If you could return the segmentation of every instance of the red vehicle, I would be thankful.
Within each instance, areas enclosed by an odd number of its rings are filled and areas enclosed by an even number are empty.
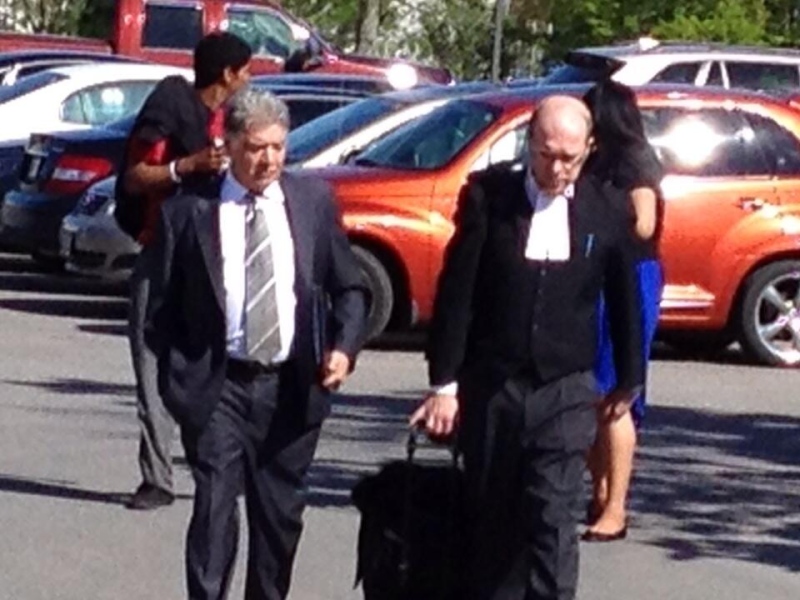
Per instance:
[[[49,48],[78,49],[114,53],[148,61],[183,66],[192,66],[192,49],[203,35],[214,30],[227,30],[240,36],[250,44],[254,51],[253,72],[259,74],[282,72],[285,64],[290,58],[305,65],[303,69],[317,72],[358,74],[385,77],[398,81],[398,87],[405,87],[410,80],[415,82],[450,83],[453,78],[447,69],[429,67],[404,61],[345,54],[321,38],[311,26],[290,14],[276,2],[248,0],[117,0],[113,37],[110,41],[52,35],[0,33],[0,51]]]
[[[660,157],[667,174],[662,184],[666,202],[661,249],[666,281],[661,304],[660,332],[671,344],[694,343],[698,340],[738,341],[749,354],[763,364],[800,366],[800,113],[787,103],[759,94],[707,88],[650,86],[636,89],[649,140]],[[334,187],[349,235],[369,285],[373,300],[368,323],[373,336],[389,325],[401,327],[429,321],[445,247],[452,234],[457,197],[470,173],[507,160],[521,168],[530,116],[536,103],[547,94],[584,92],[543,86],[531,89],[489,93],[457,99],[392,132],[354,158],[352,165],[318,170]]]

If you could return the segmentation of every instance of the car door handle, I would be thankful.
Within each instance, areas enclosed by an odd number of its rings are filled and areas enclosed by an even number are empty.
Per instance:
[[[767,203],[764,199],[756,197],[742,197],[737,200],[737,205],[744,210],[755,211],[762,209]]]

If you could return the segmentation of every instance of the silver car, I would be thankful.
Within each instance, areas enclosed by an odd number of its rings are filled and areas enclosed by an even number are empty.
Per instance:
[[[109,177],[98,182],[88,188],[72,212],[63,219],[59,234],[60,255],[64,258],[66,270],[77,274],[112,280],[128,279],[141,246],[119,228],[113,215],[115,203],[114,196],[114,188],[116,177]]]

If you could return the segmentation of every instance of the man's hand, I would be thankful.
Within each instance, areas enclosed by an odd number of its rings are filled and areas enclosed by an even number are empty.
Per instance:
[[[431,438],[442,438],[451,435],[455,429],[458,418],[459,408],[456,396],[436,393],[427,396],[420,407],[412,415],[409,422],[412,427],[422,425]]]
[[[615,421],[619,419],[629,412],[633,403],[639,394],[639,390],[623,390],[617,389],[608,394],[601,404],[601,412],[602,418],[606,421]]]
[[[228,160],[228,156],[224,146],[211,145],[194,154],[180,159],[175,167],[180,176],[188,175],[192,173],[216,173],[223,169],[227,164]]]
[[[337,350],[334,350],[326,356],[323,367],[322,380],[322,386],[327,389],[333,391],[337,389],[344,381],[350,372],[350,359],[345,353]]]

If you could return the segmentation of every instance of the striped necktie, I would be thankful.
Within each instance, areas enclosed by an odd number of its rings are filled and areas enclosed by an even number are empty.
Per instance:
[[[245,319],[246,351],[249,358],[269,366],[281,349],[280,328],[273,258],[273,251],[264,210],[258,208],[255,195],[250,192],[247,196],[246,225],[245,279],[246,283],[245,298]]]

